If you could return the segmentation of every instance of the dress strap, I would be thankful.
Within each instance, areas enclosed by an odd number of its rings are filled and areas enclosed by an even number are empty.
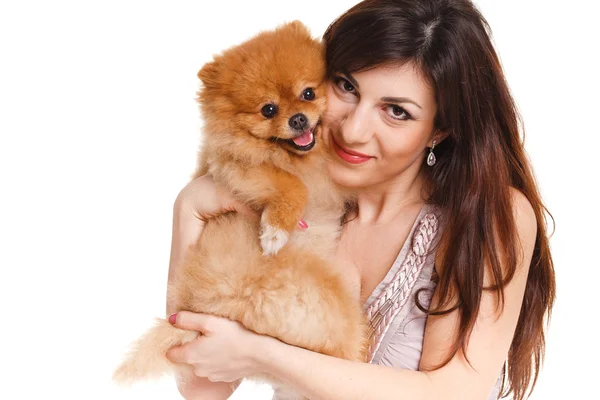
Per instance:
[[[369,323],[369,363],[373,360],[390,326],[398,314],[404,307],[413,292],[417,279],[423,270],[429,257],[431,256],[430,252],[439,229],[438,216],[433,212],[427,212],[417,223],[416,228],[413,233],[411,246],[404,260],[391,280],[383,289],[375,300],[367,307],[366,312]]]

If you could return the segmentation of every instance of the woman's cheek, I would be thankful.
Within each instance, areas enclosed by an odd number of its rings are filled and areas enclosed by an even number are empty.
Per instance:
[[[341,100],[333,87],[333,85],[329,85],[327,91],[327,110],[326,114],[330,116],[334,119],[339,119],[342,115],[346,106],[345,102]]]

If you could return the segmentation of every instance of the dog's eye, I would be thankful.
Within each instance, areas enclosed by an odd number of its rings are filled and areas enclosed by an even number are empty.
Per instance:
[[[304,100],[311,101],[315,99],[315,94],[313,89],[311,88],[307,88],[302,92],[302,96]]]
[[[278,110],[277,106],[273,104],[266,104],[268,105],[263,106],[261,110],[261,114],[265,117],[268,118],[272,118],[277,114]]]

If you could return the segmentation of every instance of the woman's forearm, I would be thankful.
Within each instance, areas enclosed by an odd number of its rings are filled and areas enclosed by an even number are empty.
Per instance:
[[[204,222],[194,216],[192,206],[186,202],[186,200],[178,197],[174,204],[173,211],[172,240],[169,267],[168,281],[171,282],[173,278],[177,273],[184,260],[188,250],[191,246],[195,244],[204,227]],[[184,399],[189,400],[224,400],[229,398],[239,383],[212,382],[205,378],[194,376],[183,380],[180,376],[177,380],[177,385],[180,392]],[[170,300],[168,289],[167,290],[167,315],[176,312],[175,306]]]
[[[393,399],[426,400],[436,398],[430,379],[426,373],[416,371],[393,369],[389,367],[349,361],[328,356],[285,344],[274,339],[266,338],[258,357],[258,362],[263,372],[267,373],[299,390],[303,395],[310,399],[345,400],[376,400]]]
[[[183,379],[178,376],[177,383],[178,389],[180,393],[185,400],[225,400],[229,398],[242,381],[240,380],[232,383],[224,382],[212,382],[205,378],[195,376],[192,378]]]
[[[171,283],[173,278],[177,275],[178,269],[182,264],[190,246],[195,244],[204,227],[204,222],[194,216],[193,207],[184,198],[178,197],[174,203],[173,210],[172,238],[168,277],[168,282]],[[166,306],[167,316],[177,311],[170,300],[169,291],[167,287],[167,304]]]

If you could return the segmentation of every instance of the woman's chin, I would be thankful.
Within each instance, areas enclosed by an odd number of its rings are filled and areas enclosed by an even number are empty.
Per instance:
[[[332,180],[337,184],[343,187],[350,189],[356,189],[367,186],[369,180],[364,171],[357,171],[350,168],[345,167],[334,161],[328,163],[328,172]]]

